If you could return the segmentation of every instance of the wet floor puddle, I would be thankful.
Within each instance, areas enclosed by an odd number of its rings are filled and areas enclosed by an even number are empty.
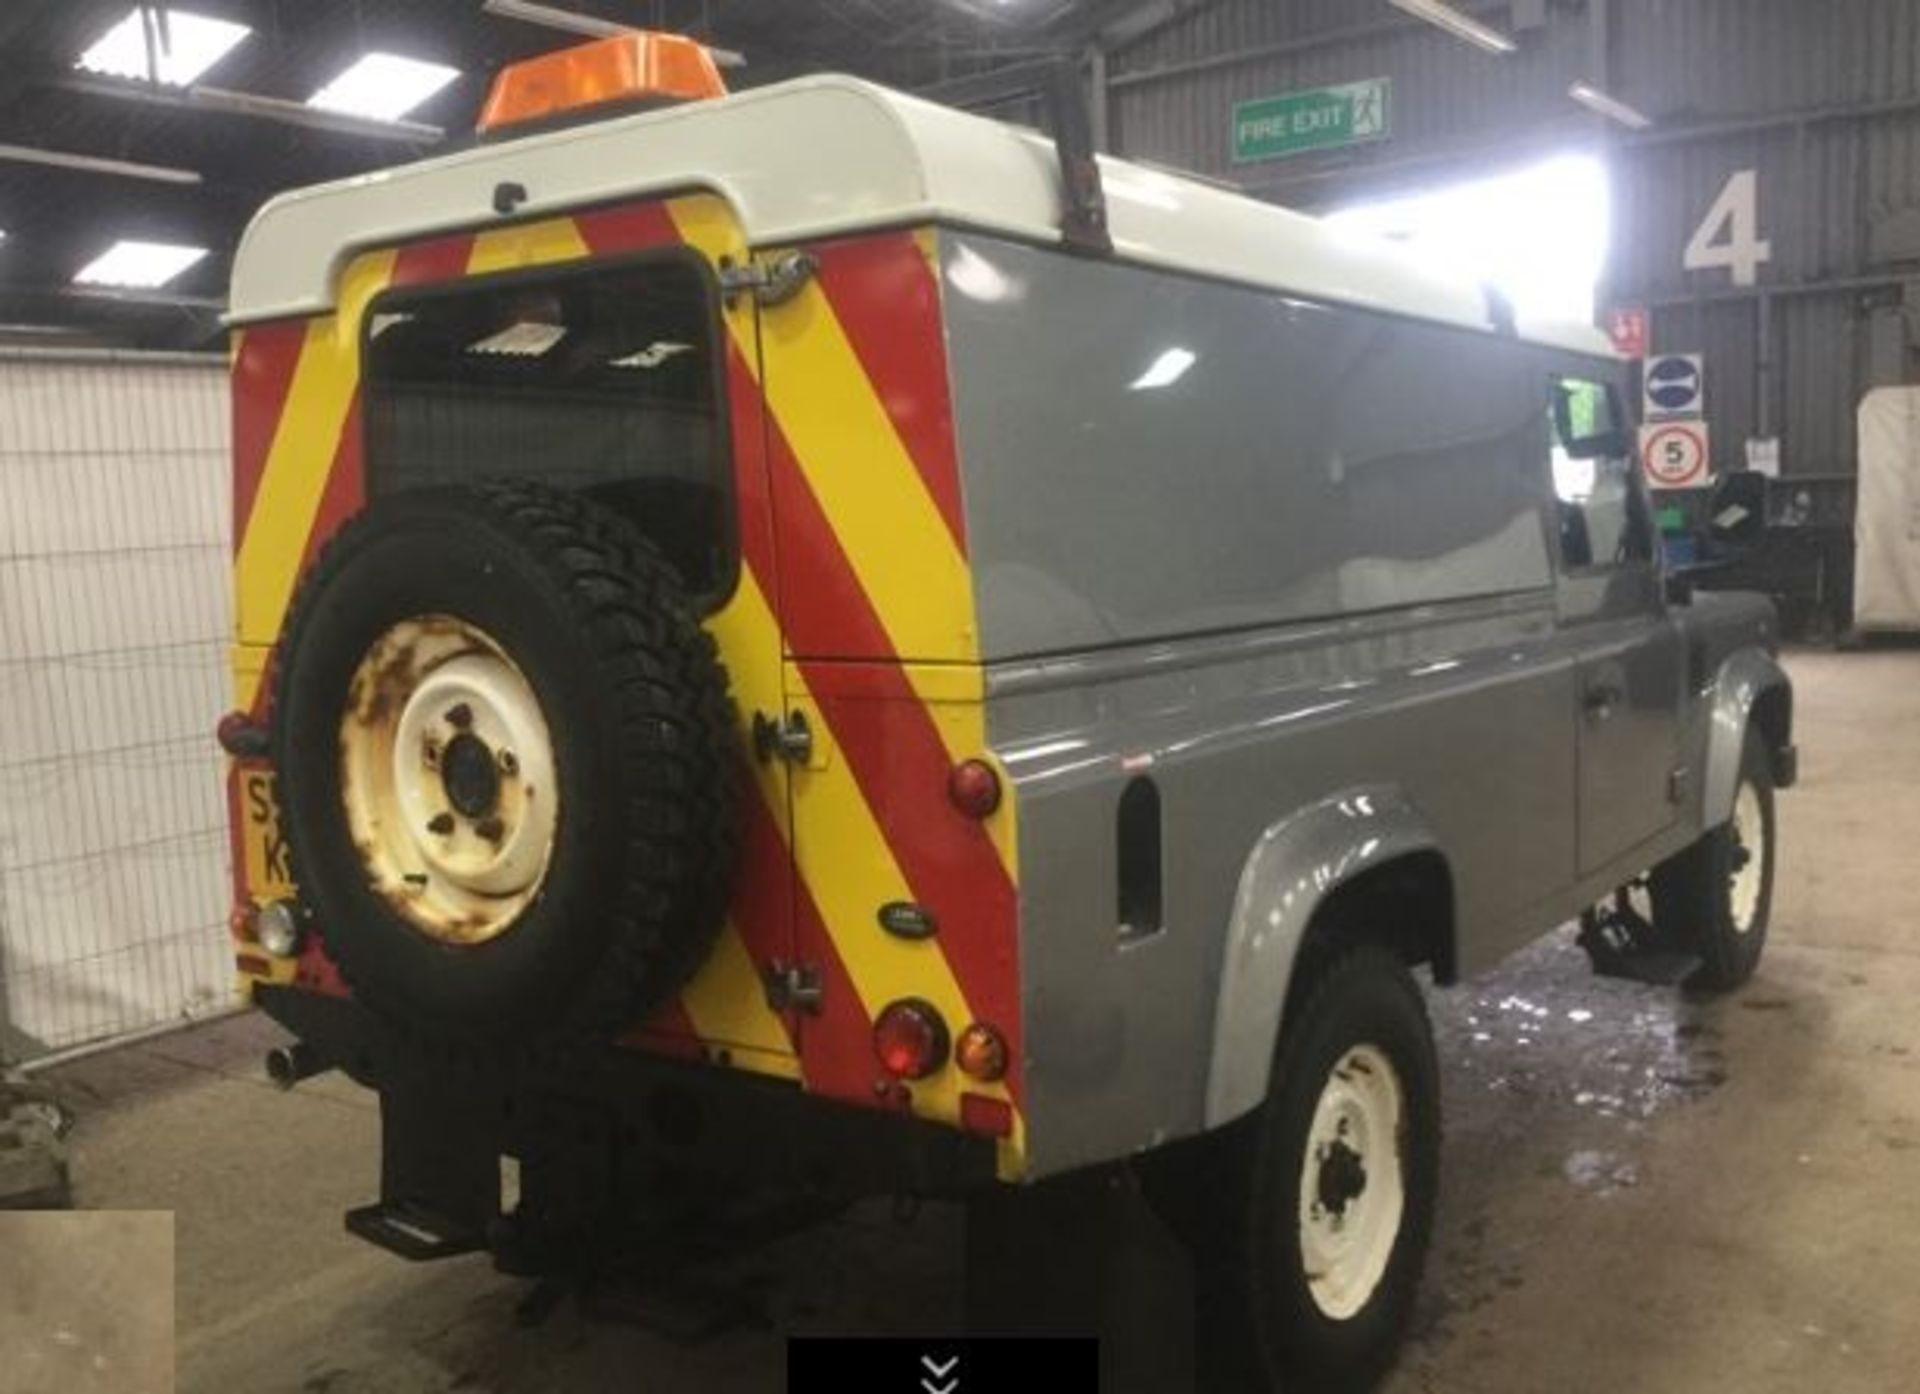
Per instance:
[[[1596,977],[1566,930],[1518,954],[1493,974],[1435,1000],[1435,1027],[1451,1095],[1487,1099],[1487,1108],[1562,1112],[1565,1125],[1550,1130],[1566,1140],[1559,1171],[1570,1184],[1604,1195],[1639,1183],[1638,1167],[1621,1149],[1663,1111],[1703,1098],[1727,1082],[1727,1064],[1713,1008],[1689,1001],[1681,991]]]

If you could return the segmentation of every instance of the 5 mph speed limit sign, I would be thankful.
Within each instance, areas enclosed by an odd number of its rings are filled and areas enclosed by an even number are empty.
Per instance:
[[[1704,486],[1707,482],[1710,455],[1708,427],[1699,421],[1645,425],[1641,431],[1641,457],[1646,483],[1652,489],[1672,489]]]

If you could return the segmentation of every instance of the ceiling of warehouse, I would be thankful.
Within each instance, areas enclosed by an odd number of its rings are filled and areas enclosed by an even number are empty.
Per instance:
[[[208,342],[236,240],[251,212],[274,192],[414,159],[464,140],[492,76],[502,64],[581,40],[564,32],[483,11],[484,0],[172,0],[165,8],[246,25],[253,32],[199,79],[207,86],[302,103],[365,53],[380,51],[451,66],[460,76],[406,117],[445,130],[445,140],[398,140],[145,101],[97,89],[107,80],[76,71],[76,59],[134,8],[134,0],[5,0],[0,10],[0,144],[191,171],[201,182],[178,183],[0,160],[0,335],[84,335],[103,342],[186,345]],[[560,8],[605,19],[689,33],[745,55],[748,65],[726,74],[734,86],[755,85],[810,71],[850,71],[907,88],[930,88],[1078,49],[1098,30],[1145,8],[1171,9],[1170,0],[552,0]],[[211,254],[157,292],[130,299],[75,289],[74,275],[123,238],[208,248]]]

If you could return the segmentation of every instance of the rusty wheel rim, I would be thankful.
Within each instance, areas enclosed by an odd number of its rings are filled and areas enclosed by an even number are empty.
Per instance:
[[[342,798],[351,834],[373,891],[414,928],[440,942],[463,947],[485,943],[508,931],[541,889],[550,863],[560,814],[560,796],[547,723],[532,685],[498,643],[481,628],[456,617],[430,614],[396,623],[370,647],[355,671],[340,728]]]

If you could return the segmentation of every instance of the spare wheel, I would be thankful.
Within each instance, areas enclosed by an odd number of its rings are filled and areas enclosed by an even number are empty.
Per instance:
[[[576,494],[519,483],[410,491],[373,501],[322,553],[294,602],[278,653],[272,751],[294,876],[335,960],[360,1000],[413,1035],[477,1047],[609,1033],[669,1001],[703,959],[723,918],[736,841],[737,770],[726,676],[671,564],[625,520]]]

